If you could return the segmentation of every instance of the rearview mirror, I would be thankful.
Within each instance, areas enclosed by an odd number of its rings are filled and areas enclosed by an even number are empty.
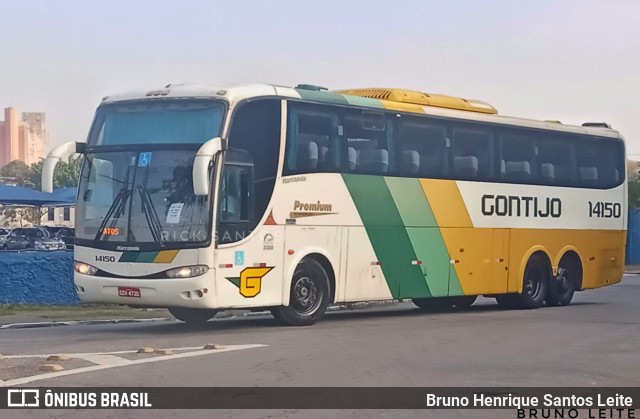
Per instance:
[[[76,153],[83,153],[84,151],[85,143],[68,142],[54,148],[47,156],[43,164],[41,179],[42,183],[42,192],[53,193],[53,177],[55,168],[58,162],[62,159],[66,160],[72,155]]]
[[[202,145],[197,152],[194,161],[192,176],[194,193],[197,196],[204,196],[208,195],[210,190],[209,175],[209,168],[211,163],[217,154],[224,150],[226,145],[220,137],[216,137],[209,140]]]

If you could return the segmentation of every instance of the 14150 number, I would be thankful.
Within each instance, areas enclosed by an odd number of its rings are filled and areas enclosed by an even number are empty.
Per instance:
[[[597,201],[595,202],[589,201],[589,217],[600,218],[620,218],[621,214],[621,204],[616,202],[605,202]]]

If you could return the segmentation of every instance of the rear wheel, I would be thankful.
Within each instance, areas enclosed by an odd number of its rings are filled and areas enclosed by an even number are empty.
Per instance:
[[[206,323],[209,319],[213,318],[218,311],[214,309],[201,309],[191,308],[177,307],[173,307],[168,309],[171,314],[177,319],[184,322],[191,324],[202,324]]]
[[[551,270],[548,262],[540,254],[533,254],[530,258],[525,268],[522,293],[510,296],[513,300],[513,304],[515,308],[530,309],[538,308],[543,305],[548,293],[549,284],[551,279]]]
[[[320,263],[313,259],[307,258],[302,261],[297,267],[292,280],[290,292],[290,299],[289,306],[274,307],[271,311],[275,318],[281,323],[294,326],[303,326],[313,324],[321,318],[325,312],[329,302],[330,295],[328,275]]]
[[[582,265],[579,258],[576,254],[571,253],[563,256],[559,264],[558,271],[556,277],[552,278],[546,300],[547,305],[552,306],[562,306],[569,305],[574,295],[575,291],[579,289],[582,278]]]

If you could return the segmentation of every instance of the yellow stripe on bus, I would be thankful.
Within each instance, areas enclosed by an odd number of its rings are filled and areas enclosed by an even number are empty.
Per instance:
[[[160,251],[153,261],[153,263],[171,263],[175,258],[179,252],[179,250],[168,250],[164,251]]]
[[[420,179],[420,183],[430,205],[439,227],[473,227],[473,225],[462,197],[457,185],[455,181],[447,180],[425,179]]]

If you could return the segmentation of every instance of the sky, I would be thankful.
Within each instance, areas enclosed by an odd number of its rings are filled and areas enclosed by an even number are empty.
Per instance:
[[[50,148],[67,141],[84,141],[95,109],[103,96],[130,90],[152,90],[170,83],[269,83],[294,86],[302,82],[336,89],[364,87],[397,87],[484,100],[495,106],[500,114],[539,119],[550,119],[578,125],[586,121],[606,121],[626,137],[628,154],[640,160],[640,1],[537,0],[530,2],[493,0],[443,1],[340,0],[305,1],[121,0],[100,1],[80,0],[0,0],[0,108],[16,107],[21,111],[46,112]]]

